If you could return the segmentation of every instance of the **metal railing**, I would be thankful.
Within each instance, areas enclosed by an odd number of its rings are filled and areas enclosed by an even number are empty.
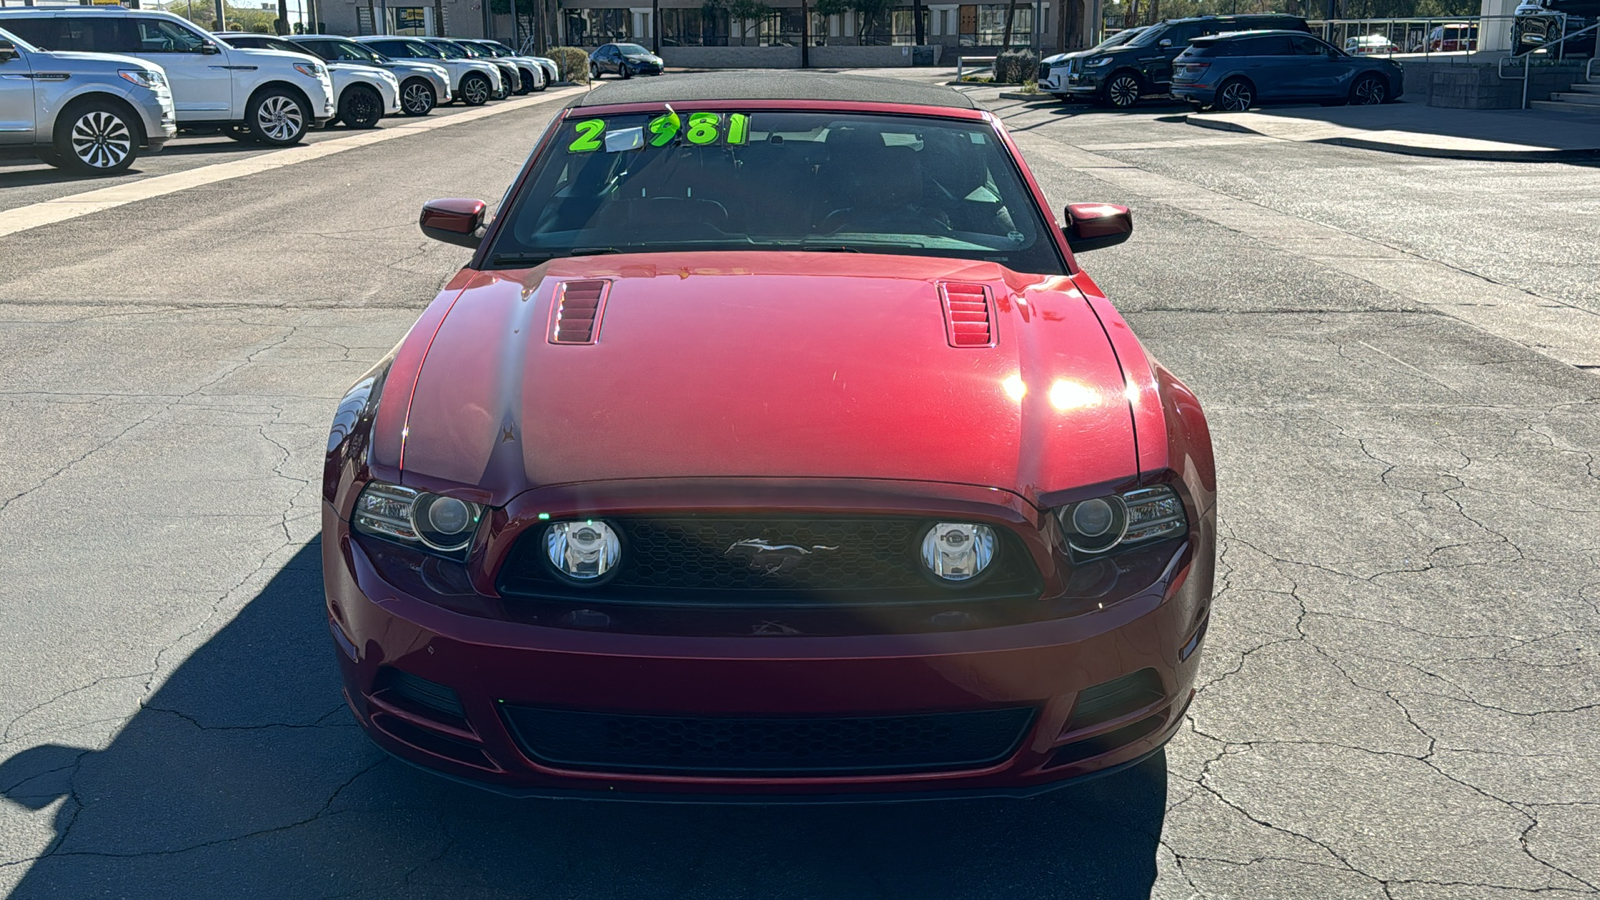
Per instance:
[[[975,76],[986,71],[992,75],[996,56],[959,56],[957,60],[957,67],[956,80],[960,81],[969,76]],[[968,69],[968,63],[987,63],[987,65],[978,65]]]
[[[1543,54],[1549,58],[1549,41],[1544,46],[1532,47],[1499,60],[1497,64],[1497,75],[1502,81],[1522,81],[1521,109],[1528,109],[1532,59],[1536,55]],[[1600,57],[1600,22],[1570,33],[1565,32],[1566,17],[1562,16],[1561,21],[1563,29],[1557,43],[1558,48],[1557,61],[1564,60],[1566,47],[1571,40],[1592,32],[1596,35],[1596,53],[1590,57],[1585,67],[1584,76],[1586,82],[1594,82],[1594,64]],[[1507,75],[1507,63],[1514,63],[1521,60],[1522,73],[1518,75]]]

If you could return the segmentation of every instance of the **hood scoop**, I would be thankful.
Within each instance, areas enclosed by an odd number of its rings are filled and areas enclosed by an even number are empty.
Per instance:
[[[549,342],[553,344],[592,344],[596,342],[610,282],[606,280],[566,281],[559,285],[552,308]]]
[[[987,348],[996,346],[995,319],[988,288],[978,284],[947,282],[938,285],[944,313],[948,344],[958,348]]]

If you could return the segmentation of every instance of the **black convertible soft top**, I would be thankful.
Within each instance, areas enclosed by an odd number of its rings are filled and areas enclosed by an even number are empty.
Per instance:
[[[665,103],[710,100],[807,100],[866,103],[871,102],[967,109],[977,108],[965,94],[949,88],[901,79],[853,75],[791,72],[778,74],[740,72],[736,73],[685,73],[604,83],[569,102],[569,108],[638,103]]]

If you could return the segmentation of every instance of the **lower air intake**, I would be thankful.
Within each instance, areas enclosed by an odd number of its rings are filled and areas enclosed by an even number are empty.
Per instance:
[[[830,718],[763,718],[643,716],[503,706],[510,728],[525,751],[542,763],[568,769],[710,775],[795,777],[970,769],[994,764],[1009,758],[1021,743],[1035,714],[1031,707],[913,715]]]

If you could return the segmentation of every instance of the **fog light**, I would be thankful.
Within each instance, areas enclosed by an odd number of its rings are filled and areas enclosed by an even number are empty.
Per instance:
[[[547,557],[552,566],[560,574],[577,582],[593,583],[613,570],[620,559],[621,543],[615,531],[603,522],[592,520],[557,523],[549,526],[545,534]]]
[[[993,559],[996,546],[996,534],[990,526],[958,523],[939,523],[931,527],[922,541],[921,556],[926,569],[937,580],[953,584],[968,582],[983,573]]]

